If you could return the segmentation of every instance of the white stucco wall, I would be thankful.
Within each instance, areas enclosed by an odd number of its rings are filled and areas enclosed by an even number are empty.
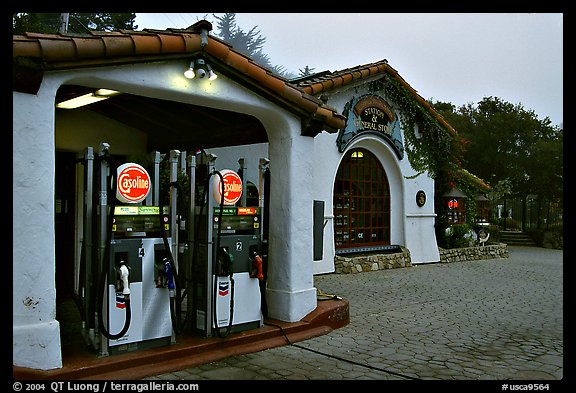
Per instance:
[[[312,254],[312,209],[302,209],[303,205],[312,203],[313,195],[312,181],[313,139],[301,136],[300,119],[221,75],[215,82],[187,80],[182,73],[187,66],[185,59],[164,62],[81,69],[55,72],[46,72],[38,94],[34,95],[13,92],[13,290],[13,365],[46,370],[62,367],[59,326],[55,313],[56,297],[55,281],[54,192],[56,137],[70,132],[74,126],[70,118],[55,118],[54,100],[57,89],[63,84],[77,84],[92,87],[104,87],[129,93],[247,113],[259,119],[268,133],[270,168],[277,178],[271,182],[270,214],[274,219],[270,227],[270,244],[267,291],[269,317],[289,322],[298,321],[316,308],[316,291],[313,285]],[[73,150],[84,144],[85,140],[78,139],[57,142],[65,149]],[[117,138],[119,148],[123,135],[103,135],[96,145],[107,138]],[[253,165],[253,156],[247,157],[248,165]],[[62,133],[55,132],[55,124],[62,128]],[[249,170],[248,175],[255,174],[256,170]],[[138,130],[128,130],[130,134]]]
[[[436,215],[434,211],[434,182],[426,172],[419,175],[412,169],[405,151],[403,159],[399,159],[389,144],[373,134],[366,134],[354,140],[343,153],[339,152],[336,143],[338,134],[323,132],[314,138],[313,157],[311,164],[314,191],[312,199],[304,202],[303,208],[312,210],[312,200],[320,200],[325,202],[325,221],[323,243],[323,258],[312,262],[314,274],[321,274],[333,272],[335,255],[333,197],[335,178],[342,158],[350,149],[365,148],[373,153],[379,160],[386,172],[390,189],[391,216],[390,220],[391,232],[391,244],[403,245],[410,250],[412,263],[417,264],[432,262],[438,262],[440,258],[435,237],[434,223]],[[331,94],[329,104],[338,109],[342,114],[345,104],[353,97],[368,94],[368,90],[360,85]],[[244,146],[248,151],[245,156],[262,156],[261,146]],[[421,190],[426,194],[426,203],[422,208],[416,205],[416,193]],[[382,91],[373,93],[387,99]]]
[[[399,160],[391,146],[381,138],[371,134],[362,135],[352,141],[343,153],[339,152],[336,142],[338,134],[322,133],[315,138],[314,153],[315,157],[314,174],[314,199],[325,200],[325,221],[323,245],[323,260],[314,261],[314,274],[333,272],[335,251],[334,237],[333,198],[334,183],[339,165],[346,152],[355,148],[365,148],[373,153],[381,162],[389,181],[391,210],[390,227],[391,244],[403,245],[410,250],[412,262],[414,264],[439,261],[439,257],[434,228],[434,182],[425,172],[412,179],[416,173],[410,165],[406,151],[403,159]],[[374,94],[386,100],[396,112],[395,104],[388,100],[383,91],[370,92],[363,84],[346,88],[330,94],[328,104],[343,114],[346,103],[353,98],[369,94]],[[415,195],[419,190],[423,190],[428,198],[424,207],[417,207]],[[405,130],[402,130],[402,136],[405,142],[404,134]]]
[[[36,96],[13,92],[13,274],[13,365],[43,369],[59,368],[63,365],[60,348],[59,324],[56,320],[55,296],[54,205],[54,135],[52,131],[54,123],[54,88],[46,87]]]
[[[207,152],[215,154],[217,158],[215,162],[215,169],[218,170],[229,169],[237,171],[239,167],[238,159],[244,158],[244,162],[245,168],[244,172],[245,180],[251,182],[258,187],[259,185],[259,165],[261,157],[262,158],[268,159],[268,143],[259,143],[259,144],[232,146],[234,147],[226,147],[205,149]]]
[[[215,82],[187,80],[181,73],[187,66],[185,59],[155,63],[81,69],[46,73],[38,94],[34,95],[13,92],[13,365],[47,370],[62,367],[59,323],[56,319],[54,208],[55,150],[80,151],[88,145],[97,147],[100,142],[111,142],[111,150],[118,154],[145,153],[146,136],[137,130],[131,129],[83,110],[57,115],[54,109],[54,98],[60,85],[70,83],[94,87],[104,87],[128,93],[246,113],[259,119],[268,133],[268,143],[230,148],[211,149],[218,155],[216,169],[238,169],[237,159],[243,157],[246,161],[248,179],[258,186],[258,160],[268,157],[271,176],[269,264],[266,297],[270,317],[289,322],[298,321],[316,308],[316,290],[313,285],[313,275],[334,271],[333,190],[337,169],[344,153],[339,153],[336,144],[337,134],[320,133],[316,138],[302,137],[300,119],[221,75]],[[425,173],[411,179],[415,174],[406,157],[399,161],[389,144],[374,135],[365,135],[355,140],[347,149],[365,147],[378,157],[387,174],[391,196],[391,243],[406,246],[410,251],[413,264],[439,261],[434,231],[433,182]],[[325,200],[325,217],[323,260],[313,261],[313,200]],[[348,88],[331,95],[328,104],[342,113],[345,104],[352,96],[366,94],[366,89],[361,85]],[[427,203],[421,208],[416,206],[415,196],[419,189],[427,193]],[[376,92],[385,100],[386,94]]]

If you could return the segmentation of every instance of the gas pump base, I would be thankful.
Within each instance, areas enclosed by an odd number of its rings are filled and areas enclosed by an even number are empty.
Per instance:
[[[108,351],[110,355],[116,355],[129,352],[136,351],[140,351],[146,349],[156,348],[158,347],[167,346],[171,344],[171,337],[166,337],[168,338],[154,339],[130,343],[128,344],[123,344],[109,347]]]
[[[162,238],[124,238],[111,241],[111,253],[115,262],[110,268],[109,278],[115,276],[115,266],[119,260],[123,260],[129,267],[131,272],[130,297],[132,306],[130,327],[124,336],[117,339],[108,341],[108,351],[110,355],[171,344],[172,329],[169,292],[167,288],[157,287],[157,276],[158,264],[166,254]],[[122,294],[117,293],[114,281],[108,287],[108,308],[105,317],[108,321],[108,329],[112,332],[120,331],[126,317]]]
[[[264,325],[260,328],[231,334],[224,339],[217,337],[200,337],[196,335],[179,334],[177,343],[167,346],[126,353],[118,356],[95,358],[93,350],[85,345],[80,334],[62,341],[63,368],[45,371],[13,366],[13,379],[18,380],[63,380],[80,379],[103,380],[134,380],[198,366],[230,357],[283,346],[324,335],[349,324],[349,303],[347,299],[318,301],[318,307],[300,321],[292,323],[264,318]],[[67,314],[72,318],[77,318],[77,311],[73,305],[69,305]],[[76,334],[76,330],[70,333]]]

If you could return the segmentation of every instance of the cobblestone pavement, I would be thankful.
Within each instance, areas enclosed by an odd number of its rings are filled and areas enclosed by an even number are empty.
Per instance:
[[[315,285],[320,291],[341,296],[350,301],[350,324],[323,336],[285,346],[233,357],[196,367],[150,377],[145,380],[487,380],[546,381],[563,379],[563,251],[532,247],[509,246],[509,258],[424,265],[395,269],[343,275],[331,274],[315,276]]]

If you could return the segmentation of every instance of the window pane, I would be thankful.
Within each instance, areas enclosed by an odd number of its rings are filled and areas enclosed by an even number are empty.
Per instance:
[[[354,247],[366,247],[384,245],[388,245],[390,236],[390,214],[389,187],[385,172],[380,163],[373,154],[364,149],[355,149],[356,157],[352,157],[351,151],[347,153],[340,164],[334,188],[334,211],[335,241],[337,249],[344,249]]]

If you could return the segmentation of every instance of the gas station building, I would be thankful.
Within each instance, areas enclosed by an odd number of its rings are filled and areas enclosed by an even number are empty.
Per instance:
[[[269,317],[288,322],[299,321],[318,306],[314,275],[334,272],[334,256],[357,252],[376,252],[400,246],[409,250],[412,264],[439,262],[434,226],[434,181],[425,173],[418,173],[409,163],[405,134],[422,131],[402,128],[402,111],[390,89],[400,85],[428,114],[446,128],[451,126],[384,60],[339,71],[320,73],[289,81],[277,76],[209,33],[212,25],[203,20],[187,29],[99,32],[83,35],[29,33],[13,37],[13,365],[43,370],[62,368],[61,327],[56,317],[56,303],[68,284],[75,281],[82,240],[82,212],[77,161],[86,148],[109,144],[110,153],[130,161],[157,151],[168,154],[173,149],[189,152],[204,151],[216,156],[215,170],[237,169],[243,159],[244,189],[257,190],[262,199],[262,166],[268,166],[270,173],[267,272],[264,294]],[[83,94],[102,99],[98,102],[72,109],[62,109],[56,105]],[[197,75],[191,80],[183,74],[191,67]],[[213,80],[208,79],[210,70],[219,76]]]

